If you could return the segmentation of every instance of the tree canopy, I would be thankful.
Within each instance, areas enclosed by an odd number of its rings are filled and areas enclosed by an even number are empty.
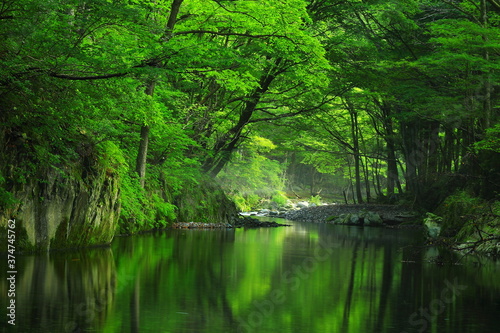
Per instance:
[[[112,159],[111,167],[121,174],[124,217],[136,221],[172,219],[175,214],[175,194],[206,176],[219,180],[229,193],[248,198],[252,195],[270,198],[286,191],[298,196],[320,194],[352,202],[405,200],[430,208],[458,188],[470,188],[475,194],[491,199],[497,195],[499,180],[498,81],[500,46],[498,2],[491,0],[440,1],[435,0],[387,1],[271,0],[267,1],[171,0],[7,1],[0,1],[0,116],[5,155],[13,146],[20,147],[18,159],[23,160],[23,168],[13,168],[12,160],[2,164],[0,179],[4,185],[0,194],[3,207],[15,199],[9,196],[16,184],[38,176],[39,167],[57,169],[64,174],[67,163],[100,163],[88,158],[91,148]]]

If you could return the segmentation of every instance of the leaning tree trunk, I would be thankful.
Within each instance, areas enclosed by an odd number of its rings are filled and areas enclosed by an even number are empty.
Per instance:
[[[202,167],[204,172],[215,178],[230,160],[232,153],[239,142],[240,144],[244,129],[249,123],[256,108],[262,97],[268,90],[271,84],[274,80],[283,70],[280,66],[282,62],[283,58],[278,58],[265,74],[261,77],[259,87],[254,90],[251,95],[247,96],[237,123],[223,136],[215,143],[213,150],[213,156],[208,158],[204,163]]]

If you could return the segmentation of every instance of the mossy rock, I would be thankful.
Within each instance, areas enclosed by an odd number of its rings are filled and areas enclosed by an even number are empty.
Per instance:
[[[460,192],[447,198],[438,208],[435,212],[435,214],[441,216],[443,221],[441,227],[441,231],[440,235],[446,237],[455,237],[471,217],[476,215],[479,212],[485,208],[485,204],[481,199],[472,197],[464,192]]]
[[[489,203],[483,200],[469,196],[462,192],[447,199],[439,208],[437,212],[443,217],[442,230],[439,236],[448,237],[452,237],[454,241],[458,243],[460,247],[468,247],[477,242],[475,250],[477,252],[494,255],[500,255],[500,217],[500,202]]]
[[[340,215],[336,218],[332,220],[333,225],[334,224],[345,225],[360,225],[361,221],[359,216],[358,214],[350,213],[345,213],[347,214],[342,214]]]
[[[67,164],[65,171],[55,168],[40,168],[35,176],[25,183],[17,186],[12,191],[18,201],[15,206],[0,212],[0,226],[5,227],[6,222],[11,218],[15,218],[18,229],[16,233],[16,244],[20,251],[31,252],[58,249],[84,247],[96,245],[109,244],[114,236],[120,210],[119,197],[119,175],[101,167],[96,163],[86,169],[77,160]],[[102,158],[97,153],[93,152],[95,159]],[[76,173],[82,177],[72,177]],[[4,242],[0,238],[0,247]]]
[[[176,198],[174,203],[178,208],[177,222],[197,221],[209,223],[231,223],[238,213],[235,203],[228,198],[220,186],[209,180],[203,179],[197,184],[193,184],[186,186]]]
[[[374,212],[367,212],[363,215],[364,223],[365,225],[374,226],[380,226],[384,224],[383,221],[382,217],[378,214]]]

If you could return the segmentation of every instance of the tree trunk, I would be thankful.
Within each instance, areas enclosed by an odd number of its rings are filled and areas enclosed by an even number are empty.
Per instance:
[[[439,136],[440,129],[440,125],[438,121],[433,121],[426,124],[427,129],[427,133],[423,134],[427,137],[424,139],[425,155],[427,157],[425,166],[425,179],[426,187],[431,184],[435,182],[438,175],[439,153],[441,145],[441,140]]]
[[[394,140],[394,132],[392,120],[388,116],[384,120],[384,126],[386,134],[384,140],[385,138],[387,153],[387,196],[390,196],[394,194],[394,190],[396,185],[399,181],[399,175],[397,166],[396,153],[396,146]],[[387,114],[390,112],[386,109]]]
[[[221,138],[215,143],[213,150],[213,157],[208,158],[203,165],[204,172],[209,173],[212,177],[216,177],[223,168],[229,161],[232,153],[240,141],[244,128],[249,122],[263,94],[266,93],[274,79],[281,73],[280,65],[282,61],[282,58],[278,58],[272,66],[261,79],[259,87],[251,95],[247,97],[237,123]]]
[[[355,185],[356,195],[358,203],[363,203],[363,200],[361,188],[361,182],[360,159],[359,154],[357,154],[353,157],[355,158],[354,162],[355,170]]]
[[[406,188],[406,192],[409,192],[416,196],[418,195],[420,189],[417,177],[417,166],[422,160],[422,155],[416,147],[416,142],[418,142],[417,134],[418,132],[418,125],[414,120],[409,122],[401,122],[401,132],[403,140],[403,151],[405,158],[405,170]]]
[[[393,145],[388,143],[387,146],[387,196],[389,196],[393,195],[395,191],[394,191],[396,184],[397,181],[399,177],[398,172],[397,163],[395,155],[394,147]]]
[[[140,182],[141,187],[144,188],[145,182],[146,171],[147,159],[149,140],[150,126],[145,124],[141,126],[140,136],[140,140],[138,153],[136,161],[136,171],[138,175]],[[153,80],[147,86],[145,93],[150,96],[153,96],[156,82],[157,81]]]
[[[491,98],[492,90],[491,75],[491,71],[492,70],[488,69],[483,78],[483,94],[484,92],[483,101],[483,124],[482,129],[483,131],[490,127],[491,127],[492,107]],[[484,29],[488,28],[488,13],[486,0],[481,0],[481,16],[480,20],[481,24]],[[485,62],[490,62],[490,57],[488,49],[484,47],[483,55]],[[484,36],[483,37],[484,42],[487,43],[488,41],[488,37]]]
[[[380,114],[376,115],[378,116],[384,130],[380,132],[385,142],[386,146],[387,178],[386,188],[388,197],[392,196],[395,192],[396,185],[398,188],[399,192],[402,192],[399,177],[396,154],[396,148],[394,126],[392,115],[393,111],[393,105],[385,100],[381,100],[374,97],[373,101],[380,111]]]
[[[363,176],[365,185],[366,201],[366,202],[370,202],[371,200],[371,189],[369,177],[369,166],[368,157],[365,157],[365,158],[361,160],[361,165],[363,172]],[[367,152],[366,143],[364,137],[361,130],[358,129],[359,138],[361,141],[363,149],[363,151]]]
[[[348,156],[348,166],[349,178],[348,191],[350,190],[352,195],[353,203],[356,204],[356,199],[355,197],[354,188],[352,180],[353,179],[350,159]]]
[[[141,187],[144,188],[145,184],[146,173],[147,157],[148,152],[149,140],[150,126],[145,123],[141,126],[140,135],[140,140],[138,152],[136,162],[136,166],[135,171],[137,172],[140,182]],[[167,23],[165,27],[164,42],[168,41],[171,38],[178,14],[183,0],[174,0],[172,4]],[[150,96],[154,96],[154,91],[156,84],[156,79],[152,79],[147,85],[145,91],[146,95]]]
[[[362,161],[363,172],[364,174],[365,189],[366,197],[366,201],[369,202],[371,201],[371,188],[369,178],[369,170],[368,161],[366,157],[363,163]]]
[[[349,110],[351,118],[351,132],[353,140],[353,154],[354,158],[355,178],[355,184],[356,196],[358,203],[363,203],[361,187],[360,153],[359,146],[359,132],[358,134],[359,129],[358,125],[357,112],[350,106]]]
[[[144,125],[142,127],[141,125],[140,140],[139,149],[136,161],[136,171],[138,175],[140,182],[141,187],[144,188],[145,182],[146,168],[147,158],[149,139],[150,126]]]
[[[374,185],[374,188],[377,198],[382,198],[383,196],[380,181],[380,177],[379,168],[380,170],[379,162],[380,161],[376,160],[375,161],[372,165],[373,170],[373,174],[372,175],[373,179],[372,181]]]

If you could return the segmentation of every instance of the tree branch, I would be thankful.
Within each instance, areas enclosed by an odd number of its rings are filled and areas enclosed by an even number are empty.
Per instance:
[[[117,73],[100,75],[90,76],[77,76],[64,74],[60,74],[52,72],[53,73],[49,73],[49,76],[62,79],[71,80],[96,80],[112,78],[117,77],[121,77],[125,76],[130,73],[127,72],[123,73]]]
[[[222,36],[239,36],[253,38],[259,38],[274,37],[285,38],[290,40],[293,41],[290,37],[283,35],[270,34],[256,35],[246,33],[226,32],[221,32],[209,30],[189,30],[185,31],[182,31],[174,33],[174,35],[198,34],[204,33]]]
[[[494,0],[486,0],[494,7],[494,11],[499,12],[500,12],[500,3]]]
[[[446,0],[443,0],[443,2],[449,5],[463,14],[467,16],[470,20],[470,21],[480,24],[479,20],[472,14],[463,9],[454,3],[450,1]]]
[[[320,109],[321,107],[330,102],[334,100],[339,96],[340,96],[351,88],[350,86],[349,88],[347,88],[343,91],[333,97],[326,99],[325,99],[317,105],[310,108],[304,109],[299,110],[295,112],[291,112],[279,115],[275,117],[269,118],[261,118],[249,120],[248,123],[252,123],[266,121],[270,121],[279,120],[277,119],[292,117],[301,114],[309,112]]]
[[[230,13],[235,13],[244,15],[249,17],[258,22],[263,26],[265,26],[265,24],[253,16],[248,13],[239,11],[234,11],[229,9],[221,3],[223,1],[219,0],[214,0],[221,8]]]

